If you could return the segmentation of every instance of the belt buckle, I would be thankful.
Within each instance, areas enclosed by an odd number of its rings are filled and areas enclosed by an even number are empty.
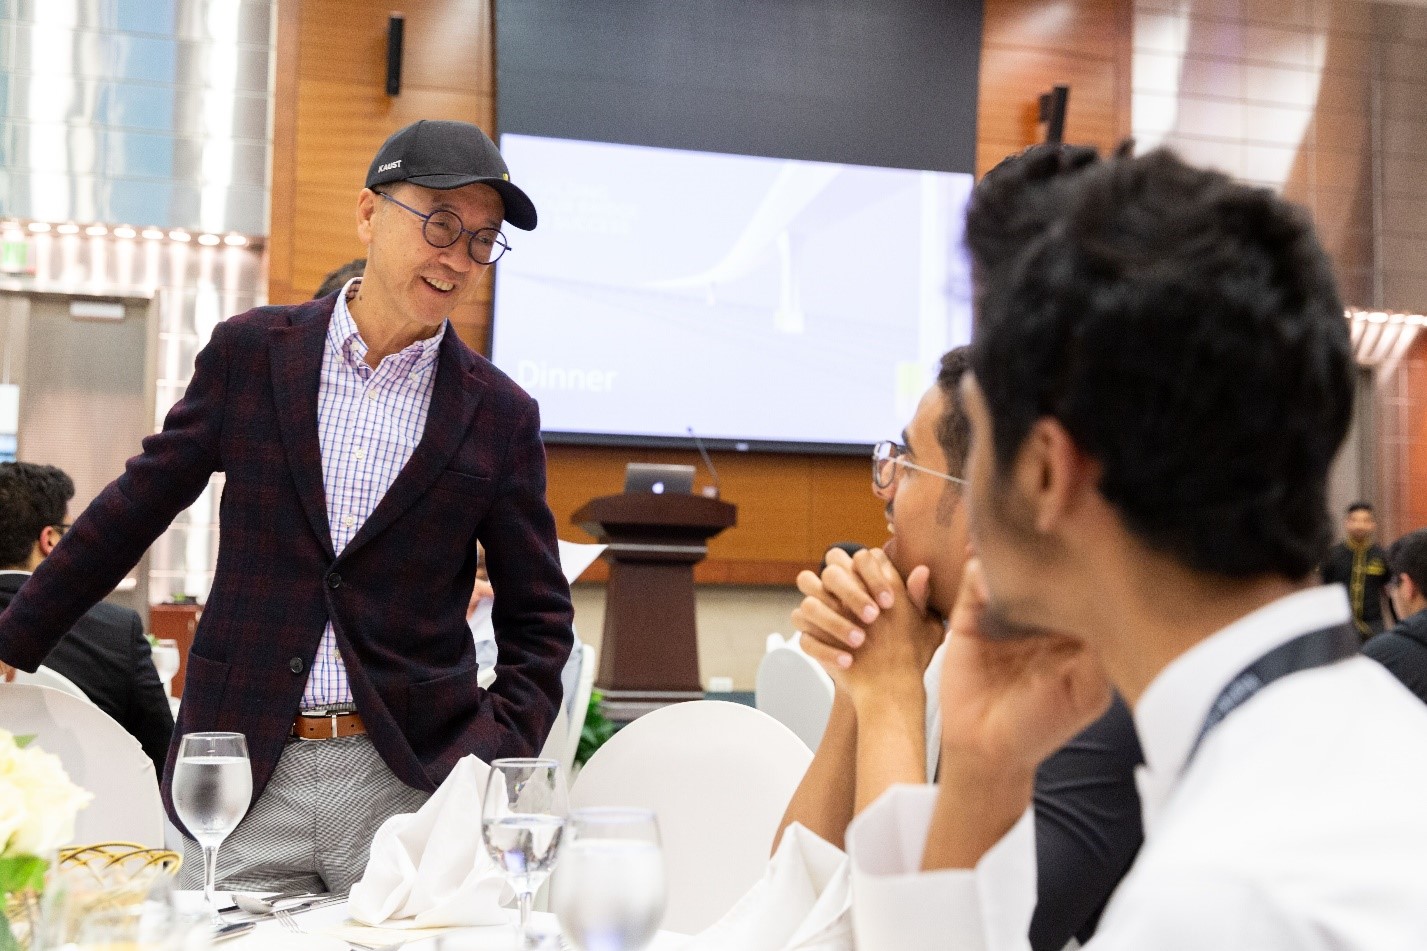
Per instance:
[[[329,721],[331,730],[331,739],[339,738],[337,722],[338,717],[345,714],[340,711],[312,710],[299,711],[299,717],[305,719],[325,719]],[[314,741],[327,739],[329,737],[311,737],[299,736],[298,739],[305,741]]]

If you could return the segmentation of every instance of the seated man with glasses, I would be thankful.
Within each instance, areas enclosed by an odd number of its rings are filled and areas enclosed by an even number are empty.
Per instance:
[[[78,619],[41,662],[71,681],[95,704],[136,739],[161,773],[174,726],[169,700],[152,659],[152,653],[141,618],[134,610],[100,601]],[[64,520],[76,487],[69,475],[57,467],[24,462],[0,463],[0,608],[7,606],[38,566],[45,561],[70,526]]]
[[[560,568],[554,521],[545,499],[545,468],[537,403],[456,336],[446,317],[476,301],[489,269],[508,247],[500,225],[533,230],[537,213],[489,137],[461,121],[420,121],[393,134],[375,155],[356,201],[356,235],[366,248],[366,267],[341,292],[295,306],[261,307],[220,323],[199,355],[186,394],[119,480],[105,488],[0,619],[0,660],[32,669],[79,614],[113,586],[218,471],[225,473],[217,567],[189,657],[178,733],[219,730],[247,734],[255,799],[245,819],[223,845],[218,874],[224,888],[346,891],[363,870],[372,836],[388,816],[417,809],[464,755],[490,759],[538,753],[560,708],[560,673],[572,646],[570,591]],[[478,687],[479,660],[465,618],[476,574],[478,541],[486,544],[500,672],[490,691]],[[191,843],[186,879],[195,882],[202,865]]]
[[[943,356],[936,384],[924,395],[900,443],[879,443],[872,455],[872,489],[885,505],[892,537],[881,550],[829,551],[821,578],[807,570],[797,578],[805,600],[792,617],[805,649],[829,671],[836,685],[831,716],[816,755],[783,818],[783,827],[795,821],[840,846],[851,818],[895,784],[934,781],[941,729],[935,695],[947,622],[961,585],[968,541],[962,474],[970,435],[959,389],[969,361],[964,347]],[[1058,951],[1074,938],[1088,940],[1102,908],[1140,846],[1140,806],[1133,781],[1141,754],[1127,708],[1120,702],[1044,764],[1036,778],[1037,908],[1029,932],[1035,951]],[[1008,238],[1036,225],[1024,217],[1006,216]],[[1020,162],[1059,154],[1059,147],[1029,152]]]
[[[841,846],[849,821],[896,783],[925,783],[935,778],[941,730],[936,694],[947,622],[961,585],[968,537],[961,476],[969,435],[959,389],[968,364],[965,347],[944,355],[936,384],[924,395],[900,443],[879,442],[872,456],[872,491],[886,503],[891,538],[882,549],[829,550],[822,577],[805,570],[797,581],[806,598],[792,616],[807,653],[821,662],[836,684],[832,713],[817,752],[783,819],[783,827],[798,821],[828,841]],[[1035,951],[1060,951],[1072,937],[1085,941],[1093,931],[1101,909],[1140,847],[1140,806],[1133,779],[1141,754],[1127,708],[1119,703],[1045,763],[1036,779],[1036,820],[1040,900],[1029,934]]]

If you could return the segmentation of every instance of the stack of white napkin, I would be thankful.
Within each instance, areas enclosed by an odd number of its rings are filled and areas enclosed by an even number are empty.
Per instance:
[[[430,928],[505,924],[509,915],[500,908],[506,882],[484,848],[481,829],[481,802],[490,767],[473,755],[463,758],[426,804],[416,813],[393,816],[382,825],[374,838],[367,867],[361,880],[351,890],[348,906],[350,917],[363,924],[391,928]]]
[[[796,823],[787,829],[763,877],[723,918],[679,948],[684,951],[848,951],[852,949],[850,871],[847,854]]]

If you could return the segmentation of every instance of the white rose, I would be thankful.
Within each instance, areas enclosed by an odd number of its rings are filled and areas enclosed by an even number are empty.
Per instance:
[[[24,822],[28,814],[25,798],[18,789],[8,781],[0,780],[0,857],[12,855],[11,838]]]
[[[6,853],[44,855],[72,840],[76,813],[91,801],[92,796],[70,782],[58,758],[33,746],[22,750],[15,747],[12,738],[6,735],[0,741],[0,787],[5,787],[21,801],[23,815],[11,831],[6,847]]]

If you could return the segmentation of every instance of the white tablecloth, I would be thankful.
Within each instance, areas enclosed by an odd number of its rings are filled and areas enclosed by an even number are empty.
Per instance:
[[[354,923],[347,918],[345,902],[300,913],[295,917],[306,933],[296,934],[288,932],[275,920],[263,920],[253,932],[214,946],[221,951],[347,951],[351,947],[343,938],[349,938],[365,945],[378,947],[406,940],[400,951],[513,951],[519,947],[515,926],[516,914],[512,909],[509,926],[451,929],[434,936],[395,929],[371,929]],[[687,936],[661,931],[647,951],[672,951],[687,941]],[[558,933],[558,924],[553,913],[532,912],[532,924],[538,932]]]

